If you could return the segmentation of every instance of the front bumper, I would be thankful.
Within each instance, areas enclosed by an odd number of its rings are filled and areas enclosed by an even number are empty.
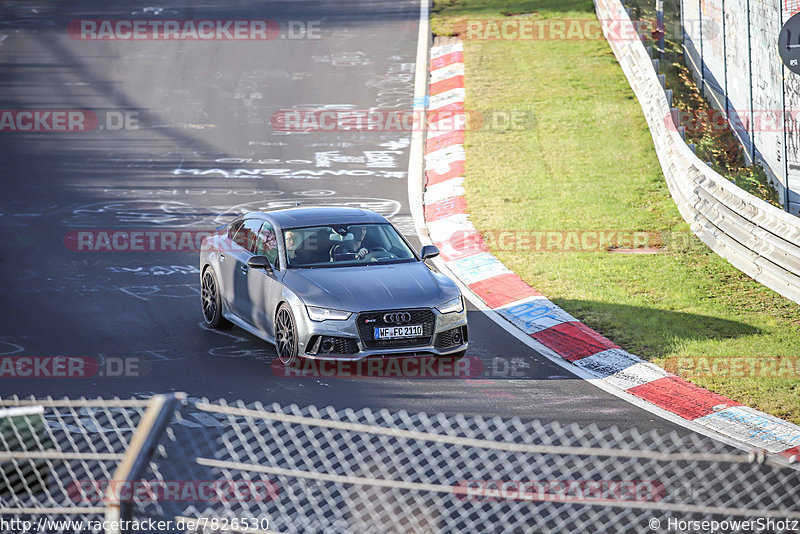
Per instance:
[[[420,354],[448,355],[465,350],[468,345],[467,313],[465,308],[460,312],[443,314],[433,308],[379,310],[355,313],[345,321],[328,320],[324,321],[311,321],[305,309],[295,310],[300,342],[300,353],[304,358],[327,360],[357,360],[376,355],[397,355]],[[401,342],[382,342],[374,340],[371,335],[374,326],[383,326],[381,316],[386,313],[407,311],[413,314],[412,324],[416,324],[417,319],[423,326],[423,337]],[[326,352],[331,343],[336,346],[334,352]],[[374,318],[378,322],[366,322]]]

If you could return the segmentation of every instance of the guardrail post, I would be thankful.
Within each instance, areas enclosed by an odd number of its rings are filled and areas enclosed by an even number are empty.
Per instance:
[[[753,85],[752,48],[751,13],[751,9],[750,0],[747,0],[746,8],[747,12],[748,66],[749,96],[750,103],[749,118],[750,153],[750,165],[755,164],[755,141],[754,118],[754,112],[753,108],[754,104]]]
[[[659,59],[663,59],[665,50],[665,39],[664,16],[664,0],[656,0],[657,31],[658,39],[657,43],[659,55]]]
[[[132,485],[144,472],[163,432],[172,419],[177,405],[185,400],[186,396],[183,392],[164,395],[154,395],[149,401],[148,406],[133,435],[130,443],[110,482],[105,496],[107,504],[105,514],[105,518],[111,528],[106,530],[106,534],[132,534],[126,523],[132,521],[133,502],[128,499],[123,501],[120,494],[126,485]]]
[[[724,108],[726,122],[727,120],[730,125],[729,108],[728,72],[727,40],[726,31],[727,33],[725,0],[722,0],[721,5],[722,35],[723,45],[722,43],[723,53],[723,76],[724,88],[725,110]]]
[[[780,63],[781,87],[781,102],[782,112],[780,120],[782,126],[780,130],[782,134],[783,162],[784,171],[783,182],[783,205],[784,211],[789,212],[789,184],[788,180],[789,176],[788,155],[786,119],[786,68],[782,61]],[[783,15],[784,9],[784,4],[783,0],[779,0],[779,11],[778,15],[779,19],[779,23],[778,27],[782,28],[784,21]]]
[[[700,33],[699,40],[700,49],[699,47],[700,59],[700,91],[701,95],[705,96],[705,70],[704,55],[703,32],[703,23],[702,2],[698,2],[698,22]]]

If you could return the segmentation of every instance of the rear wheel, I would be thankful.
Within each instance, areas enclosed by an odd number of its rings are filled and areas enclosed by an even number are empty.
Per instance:
[[[298,352],[297,331],[294,319],[290,307],[285,304],[281,304],[276,314],[275,327],[275,344],[278,357],[284,365],[288,365],[294,362],[298,357]]]
[[[221,299],[216,278],[212,269],[208,268],[204,272],[201,283],[201,300],[203,317],[206,325],[212,328],[221,329],[227,328],[231,326],[230,322],[222,316],[222,310]]]

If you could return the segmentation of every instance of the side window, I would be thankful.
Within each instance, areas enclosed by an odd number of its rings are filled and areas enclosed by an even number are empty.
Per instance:
[[[263,221],[259,219],[247,219],[238,229],[233,239],[234,242],[246,250],[252,253],[255,249],[256,241],[257,236]]]
[[[273,226],[268,222],[264,222],[258,235],[256,240],[255,253],[257,255],[262,255],[267,257],[272,265],[275,266],[277,261],[278,252],[276,235]]]
[[[228,229],[227,236],[230,240],[233,240],[236,233],[241,227],[244,221],[242,220],[238,220],[231,224]]]

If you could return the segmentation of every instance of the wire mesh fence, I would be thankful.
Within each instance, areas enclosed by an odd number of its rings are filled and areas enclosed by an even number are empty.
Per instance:
[[[740,520],[760,518],[779,520],[800,518],[798,471],[762,462],[718,442],[692,434],[684,437],[615,429],[585,428],[508,419],[418,414],[365,410],[358,411],[217,403],[197,401],[176,416],[176,423],[161,444],[162,460],[177,470],[175,477],[191,473],[194,480],[223,480],[247,492],[222,494],[206,503],[141,503],[136,514],[192,518],[201,521],[217,519],[216,526],[252,527],[275,532],[414,532],[560,532],[577,529],[595,532],[641,531],[661,520],[666,530],[670,518],[683,520]],[[204,431],[186,423],[205,419]]]
[[[193,398],[175,410],[139,478],[115,489],[132,504],[132,518],[171,521],[168,532],[328,532],[340,533],[539,532],[587,531],[600,532],[694,530],[690,521],[717,521],[718,531],[741,530],[743,521],[759,522],[777,532],[794,530],[800,517],[800,472],[772,457],[746,453],[697,434],[660,433],[507,419],[451,415],[288,406],[214,402]],[[115,467],[145,406],[80,407],[44,407],[44,422],[25,422],[29,432],[43,437],[33,441],[20,431],[3,433],[4,450],[32,453],[50,451],[46,457],[5,457],[0,505],[5,518],[15,509],[48,514],[99,516],[106,503]],[[45,461],[48,475],[31,476],[40,461]],[[16,484],[7,474],[10,465],[17,474]]]
[[[111,480],[147,405],[147,400],[102,400],[80,399],[73,400],[33,399],[27,400],[13,398],[0,400],[0,533],[15,534],[37,530],[44,532],[77,532],[76,525],[83,523],[80,531],[101,532],[98,523],[104,516],[105,507],[103,502],[91,503],[82,496],[81,485],[94,480]],[[43,529],[42,518],[66,523],[51,522]],[[153,473],[159,471],[154,464]]]
[[[722,0],[667,0],[663,6],[668,39],[681,43],[683,58],[679,59],[689,68],[699,89],[723,119],[723,125],[726,121],[744,149],[744,155],[748,163],[757,162],[766,170],[777,189],[784,209],[798,215],[800,167],[800,139],[796,116],[800,100],[800,79],[783,66],[779,51],[779,37],[782,27],[800,8],[800,4],[795,0],[726,1]],[[647,11],[653,3],[646,0],[624,0],[626,5],[638,11]],[[667,57],[672,62],[677,58]]]

